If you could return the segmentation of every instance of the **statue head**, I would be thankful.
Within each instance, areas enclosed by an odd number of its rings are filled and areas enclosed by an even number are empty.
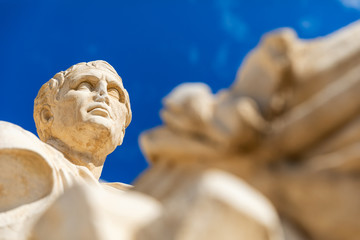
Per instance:
[[[95,61],[86,63],[79,63],[66,70],[58,73],[46,83],[41,88],[35,100],[34,111],[34,118],[38,134],[41,140],[48,143],[54,141],[61,142],[62,145],[66,145],[69,149],[74,149],[79,152],[85,152],[98,154],[106,156],[122,143],[125,133],[125,129],[129,124],[132,116],[130,106],[129,97],[127,92],[123,85],[122,80],[113,67],[105,61]]]

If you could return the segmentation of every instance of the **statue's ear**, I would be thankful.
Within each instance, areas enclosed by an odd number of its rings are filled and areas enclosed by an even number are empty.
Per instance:
[[[52,114],[51,109],[49,105],[44,105],[41,110],[40,117],[43,124],[51,124],[53,120],[53,112]]]

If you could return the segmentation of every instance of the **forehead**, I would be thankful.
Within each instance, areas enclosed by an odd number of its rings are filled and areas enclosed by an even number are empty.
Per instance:
[[[116,74],[110,71],[105,69],[85,68],[84,69],[76,70],[75,70],[67,75],[65,81],[69,84],[75,84],[77,81],[85,79],[92,81],[106,80],[109,83],[115,83],[123,87],[122,81],[120,77]]]

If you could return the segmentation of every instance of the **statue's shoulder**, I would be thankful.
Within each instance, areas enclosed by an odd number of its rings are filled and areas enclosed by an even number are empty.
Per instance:
[[[0,182],[3,192],[8,193],[0,198],[0,212],[7,211],[23,205],[37,201],[50,194],[53,186],[53,167],[47,156],[48,152],[46,145],[33,134],[12,123],[0,121],[0,165],[1,173]]]
[[[2,121],[0,121],[0,149],[13,148],[33,148],[37,145],[41,145],[42,144],[41,140],[36,137],[35,135],[30,132],[25,130],[19,126],[8,122]]]
[[[71,182],[76,181],[72,178],[79,178],[78,168],[67,160],[61,152],[48,144],[43,142],[36,136],[32,133],[24,129],[17,125],[8,122],[0,121],[0,163],[4,158],[4,154],[7,155],[8,160],[11,160],[12,163],[17,162],[17,164],[26,165],[27,169],[33,168],[32,172],[43,173],[45,169],[49,169],[49,171],[61,172],[61,178],[62,180]],[[5,164],[7,169],[10,165],[9,161]],[[82,175],[85,175],[84,171],[82,171]],[[34,159],[39,161],[35,163]]]
[[[55,162],[51,159],[57,158],[61,158],[61,160],[64,158],[62,153],[57,150],[49,145],[41,141],[39,138],[29,131],[28,131],[17,125],[4,121],[0,121],[0,152],[8,151],[15,152],[23,151],[28,152],[32,152],[45,160],[52,166]]]

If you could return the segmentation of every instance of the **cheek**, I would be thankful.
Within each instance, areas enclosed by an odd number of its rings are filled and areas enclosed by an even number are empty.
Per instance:
[[[90,104],[92,101],[92,96],[91,92],[81,91],[75,91],[71,90],[66,95],[65,94],[63,99],[67,102],[67,104],[76,108],[83,107]]]
[[[116,121],[120,123],[121,123],[121,125],[125,124],[126,117],[126,113],[127,111],[125,105],[121,103],[115,103],[112,108],[115,116],[116,116]]]
[[[68,121],[72,119],[78,119],[81,113],[82,109],[82,108],[86,107],[86,104],[89,103],[89,98],[88,94],[86,94],[78,92],[69,91],[69,92],[59,99],[58,103],[56,104],[57,106],[57,113],[63,121]]]

